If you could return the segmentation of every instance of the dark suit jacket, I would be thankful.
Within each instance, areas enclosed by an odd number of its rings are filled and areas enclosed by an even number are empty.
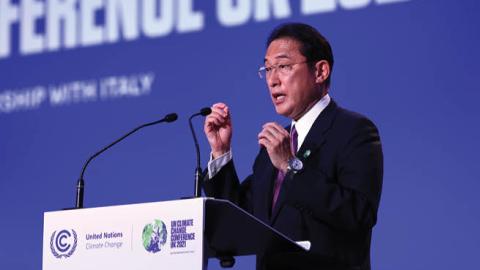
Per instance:
[[[304,167],[300,172],[287,174],[282,186],[275,208],[271,210],[274,180],[277,173],[270,160],[266,148],[261,148],[253,166],[253,174],[240,184],[232,160],[213,177],[203,184],[207,195],[232,201],[295,241],[306,240],[311,242],[310,252],[285,254],[257,254],[257,269],[370,269],[370,247],[372,228],[376,222],[382,184],[383,170],[383,155],[378,130],[372,122],[363,116],[338,107],[333,99],[315,121],[296,156],[303,161]]]

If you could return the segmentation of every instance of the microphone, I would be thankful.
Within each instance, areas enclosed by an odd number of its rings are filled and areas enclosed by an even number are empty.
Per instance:
[[[95,158],[107,150],[111,147],[142,128],[154,125],[165,122],[169,123],[177,120],[178,116],[176,113],[170,113],[163,118],[159,120],[147,123],[139,126],[135,128],[129,132],[113,142],[91,156],[88,159],[85,163],[82,169],[79,180],[77,181],[76,192],[76,199],[75,208],[80,209],[78,208],[83,208],[84,194],[84,182],[85,182],[83,177],[86,169],[89,163]]]
[[[195,171],[194,190],[194,197],[200,197],[201,195],[201,188],[200,181],[202,173],[202,169],[200,165],[200,148],[198,142],[192,123],[192,119],[195,117],[200,115],[205,116],[209,115],[211,112],[211,108],[207,107],[206,107],[204,108],[203,108],[198,112],[194,114],[189,117],[189,126],[191,131],[195,146],[196,152],[196,167]]]

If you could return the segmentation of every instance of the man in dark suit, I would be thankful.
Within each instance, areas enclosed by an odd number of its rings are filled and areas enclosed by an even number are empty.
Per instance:
[[[257,269],[370,269],[370,246],[372,229],[376,222],[383,175],[383,158],[379,134],[374,124],[364,116],[341,108],[329,97],[330,76],[333,65],[333,55],[328,41],[315,29],[307,24],[283,24],[273,31],[268,40],[264,66],[259,71],[260,76],[265,78],[277,113],[292,119],[292,124],[286,129],[274,122],[266,123],[257,138],[261,148],[253,166],[253,174],[241,183],[236,175],[230,147],[232,128],[229,109],[226,104],[219,103],[212,105],[212,113],[206,118],[204,130],[211,147],[211,159],[209,163],[208,178],[203,185],[208,196],[229,199],[295,241],[310,241],[311,247],[308,252],[283,254],[257,254]]]

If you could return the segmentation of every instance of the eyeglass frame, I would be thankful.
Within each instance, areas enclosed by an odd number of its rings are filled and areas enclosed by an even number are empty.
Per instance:
[[[266,69],[271,69],[271,71],[279,69],[281,73],[281,70],[283,65],[283,70],[288,72],[292,70],[293,66],[295,65],[312,62],[313,61],[306,60],[304,61],[295,63],[283,64],[277,64],[266,67],[265,65],[260,67],[257,72],[260,79],[266,79],[268,75],[267,74],[268,70]],[[288,67],[290,69],[286,70],[284,69]],[[262,73],[265,73],[265,76],[262,76]]]

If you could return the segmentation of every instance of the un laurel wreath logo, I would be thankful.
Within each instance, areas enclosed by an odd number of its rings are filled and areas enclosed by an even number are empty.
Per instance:
[[[51,236],[50,243],[50,248],[53,255],[57,258],[67,258],[71,256],[75,252],[77,245],[77,233],[72,229],[71,231],[67,230],[62,230],[57,233],[54,231]]]

